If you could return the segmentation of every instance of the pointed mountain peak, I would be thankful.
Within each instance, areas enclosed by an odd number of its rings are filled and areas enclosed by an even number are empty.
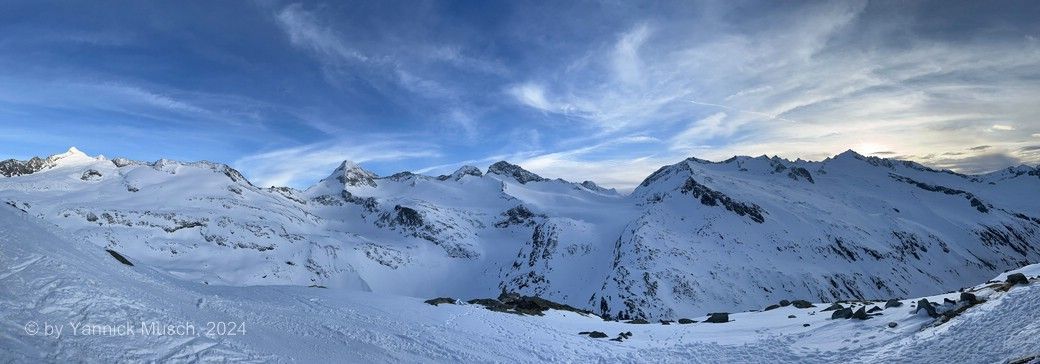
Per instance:
[[[849,149],[835,156],[834,159],[849,158],[862,159],[865,157],[851,149]]]
[[[502,176],[508,176],[513,178],[518,182],[522,184],[534,181],[545,181],[548,180],[532,172],[528,171],[517,165],[512,164],[505,161],[500,161],[491,165],[488,169],[488,174],[494,174]]]
[[[89,156],[81,151],[75,147],[70,147],[66,152],[49,156],[46,161],[57,164],[63,164],[77,162],[92,161],[96,159]]]
[[[379,177],[376,174],[363,169],[360,165],[345,159],[326,181],[333,178],[346,186],[357,186],[361,185],[375,187],[376,185],[375,179]]]
[[[448,180],[460,180],[464,176],[469,175],[479,177],[483,175],[482,171],[478,168],[473,166],[468,165],[464,165],[449,175],[441,175],[436,178],[443,181]]]

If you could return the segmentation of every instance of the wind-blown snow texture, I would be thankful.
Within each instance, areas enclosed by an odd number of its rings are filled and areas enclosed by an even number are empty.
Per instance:
[[[67,153],[26,162],[0,162],[0,201],[62,228],[73,238],[115,250],[143,265],[191,282],[228,286],[284,285],[350,288],[417,297],[452,296],[461,298],[494,297],[503,289],[542,297],[616,317],[675,318],[712,312],[757,309],[781,299],[801,298],[815,301],[922,296],[953,290],[1040,259],[1040,169],[1022,166],[975,177],[933,170],[914,163],[862,156],[850,151],[818,163],[762,157],[737,157],[720,163],[689,159],[657,170],[628,196],[588,183],[546,179],[507,162],[495,163],[486,173],[467,165],[453,174],[433,177],[404,172],[382,178],[347,161],[324,180],[305,190],[258,187],[229,166],[205,162],[187,163],[165,160],[150,163],[88,156],[73,148]]]

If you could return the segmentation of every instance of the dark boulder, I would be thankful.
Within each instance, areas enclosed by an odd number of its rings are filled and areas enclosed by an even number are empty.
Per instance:
[[[768,311],[782,307],[780,305],[774,304],[775,305],[771,305],[765,308],[764,311]]]
[[[791,305],[795,307],[800,309],[804,309],[816,307],[816,306],[809,302],[804,300],[795,300],[791,302]]]
[[[440,304],[454,304],[458,301],[456,299],[448,297],[438,297],[440,298],[435,298],[424,301],[425,303],[436,306]]]
[[[958,302],[948,298],[944,298],[944,304],[949,305],[954,305]]]
[[[1012,285],[1023,284],[1028,284],[1028,280],[1026,276],[1022,273],[1016,273],[1007,275],[1006,282]]]
[[[729,318],[728,313],[711,313],[705,322],[710,323],[725,323],[730,321]]]
[[[675,321],[667,320],[659,320],[662,325],[670,325],[670,324]]]
[[[626,322],[630,324],[648,324],[650,323],[646,320],[641,318],[637,318]]]
[[[848,319],[852,317],[853,313],[853,312],[851,308],[842,308],[835,310],[832,314],[832,315],[831,319]]]
[[[899,325],[895,322],[890,322],[886,325],[890,328],[894,328],[898,326]]]
[[[851,318],[856,319],[862,320],[866,320],[870,318],[867,314],[865,306],[861,307],[852,314]]]
[[[934,306],[926,299],[923,298],[917,302],[917,307],[915,310],[915,314],[923,309],[927,313],[929,317],[935,318],[939,316]]]
[[[962,292],[960,295],[959,300],[962,302],[966,302],[973,305],[977,303],[978,303],[978,299],[976,295],[968,292]]]
[[[894,299],[891,299],[885,302],[885,308],[901,307],[904,304],[898,300]]]
[[[677,322],[680,324],[692,324],[697,322],[697,321],[686,318],[680,318]]]
[[[591,338],[606,338],[609,336],[608,335],[602,332],[597,331],[593,331],[586,334]]]
[[[791,319],[796,318],[796,315],[788,315],[788,318]]]
[[[791,302],[787,300],[781,300],[779,303],[780,306],[785,307],[791,305]]]
[[[809,327],[811,325],[807,323],[805,323],[801,326],[805,327]]]
[[[826,308],[820,311],[830,311],[844,309],[844,305],[843,307],[842,305],[837,303],[833,303],[833,304]]]
[[[881,307],[877,306],[874,306],[868,310],[867,313],[873,313],[884,310]]]

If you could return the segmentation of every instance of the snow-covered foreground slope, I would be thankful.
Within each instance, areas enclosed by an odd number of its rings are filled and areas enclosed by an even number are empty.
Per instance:
[[[913,300],[905,300],[903,306],[883,310],[869,321],[834,319],[822,307],[799,309],[789,306],[768,311],[732,314],[728,323],[660,324],[626,324],[568,312],[549,311],[546,316],[522,316],[492,312],[475,305],[428,305],[412,298],[348,290],[283,286],[217,287],[178,279],[149,266],[124,266],[99,247],[81,241],[18,210],[0,206],[0,348],[0,362],[136,362],[140,361],[201,362],[536,362],[930,362],[998,362],[1040,354],[1040,309],[1040,284],[1017,285],[1004,293],[978,285],[976,295],[989,300],[934,328],[934,320],[909,308]],[[577,332],[596,330],[612,336],[631,331],[631,338],[622,342],[590,338]],[[234,323],[245,328],[229,332],[208,332],[208,322]],[[172,325],[168,336],[142,331],[140,324]],[[1040,275],[1040,266],[1034,265],[1020,270],[1030,277]],[[932,302],[959,295],[955,293],[931,297]]]
[[[676,318],[713,312],[758,309],[782,299],[834,300],[922,296],[952,290],[1040,259],[1040,169],[1022,166],[976,177],[932,170],[913,163],[866,157],[850,151],[819,163],[762,157],[737,157],[720,163],[689,159],[660,169],[628,196],[593,184],[547,179],[503,161],[486,170],[466,166],[447,176],[426,176],[404,172],[382,178],[346,161],[324,180],[305,190],[257,187],[229,166],[205,162],[186,163],[166,160],[149,163],[89,156],[75,149],[48,158],[0,163],[0,201],[62,228],[79,241],[117,250],[142,265],[190,282],[226,286],[281,285],[316,286],[420,297],[451,296],[465,299],[497,296],[501,289],[547,298],[614,317]]]

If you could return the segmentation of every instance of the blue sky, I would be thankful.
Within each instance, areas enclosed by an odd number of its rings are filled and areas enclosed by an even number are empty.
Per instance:
[[[1040,160],[1040,2],[659,2],[395,2],[204,2],[49,2],[16,0],[0,3],[0,157],[19,158],[57,153],[74,145],[89,153],[140,159],[210,160],[231,164],[259,184],[305,187],[328,174],[341,160],[351,159],[382,175],[404,170],[438,174],[468,163],[481,167],[503,158],[544,175],[629,189],[658,167],[692,156],[720,160],[736,154],[818,159],[852,148],[865,154],[912,159],[929,165],[974,173]]]

